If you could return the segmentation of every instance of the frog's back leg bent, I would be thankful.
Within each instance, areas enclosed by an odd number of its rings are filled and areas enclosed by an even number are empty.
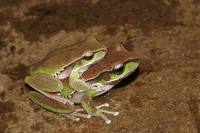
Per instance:
[[[69,118],[70,119],[77,121],[81,120],[77,117],[90,118],[90,115],[87,115],[79,113],[78,114],[79,110],[80,109],[75,109],[74,105],[66,104],[64,104],[60,102],[50,99],[43,95],[39,93],[34,91],[30,91],[28,94],[28,98],[36,104],[44,108],[45,109],[58,114]]]
[[[66,84],[62,81],[56,78],[46,74],[37,74],[32,76],[28,76],[25,78],[25,82],[30,86],[41,94],[53,100],[55,100],[64,104],[68,103],[70,104],[74,104],[66,97],[69,93],[70,95],[71,90],[68,86],[67,84]],[[57,94],[61,93],[60,94],[60,95]]]

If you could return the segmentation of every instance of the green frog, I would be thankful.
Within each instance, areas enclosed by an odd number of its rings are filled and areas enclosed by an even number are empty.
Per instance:
[[[102,108],[110,105],[107,103],[97,106],[94,105],[93,100],[94,97],[101,95],[107,92],[117,84],[123,79],[135,71],[138,67],[139,63],[135,61],[135,58],[132,53],[127,51],[122,44],[112,44],[107,48],[103,45],[97,41],[95,37],[90,36],[84,40],[73,45],[67,47],[61,48],[49,53],[45,58],[34,66],[31,70],[31,74],[25,78],[25,82],[35,90],[37,90],[28,92],[28,96],[33,102],[50,111],[77,121],[81,119],[78,117],[89,118],[92,116],[96,116],[103,119],[108,124],[112,122],[105,114],[110,114],[116,116],[120,113],[112,111],[109,111]],[[79,105],[81,105],[81,109]]]

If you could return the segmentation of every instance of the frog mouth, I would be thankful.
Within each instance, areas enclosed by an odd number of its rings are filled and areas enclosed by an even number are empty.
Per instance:
[[[93,89],[97,92],[96,96],[102,95],[103,94],[108,91],[112,88],[113,88],[114,85],[110,84],[105,84],[97,83],[93,83],[92,85],[91,83],[92,89]]]
[[[117,80],[119,81],[114,81],[108,82],[110,81],[105,82],[101,82],[102,78],[103,77],[99,77],[96,79],[85,81],[85,82],[91,86],[91,88],[97,92],[96,96],[102,95],[103,94],[108,91],[112,88],[118,83],[121,81]]]

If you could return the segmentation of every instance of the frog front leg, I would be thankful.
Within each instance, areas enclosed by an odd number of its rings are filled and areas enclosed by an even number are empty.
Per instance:
[[[81,100],[81,104],[83,108],[89,115],[94,116],[100,117],[108,124],[112,123],[111,122],[111,120],[104,114],[110,114],[116,116],[120,113],[119,112],[109,111],[101,108],[103,107],[107,107],[110,105],[107,103],[97,106],[95,106],[92,100],[93,96],[94,98],[96,94],[95,90],[90,90],[86,92],[85,95],[84,94]]]

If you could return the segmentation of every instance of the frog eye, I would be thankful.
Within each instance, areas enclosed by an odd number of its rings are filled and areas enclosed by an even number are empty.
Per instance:
[[[124,64],[116,64],[118,65],[114,66],[113,71],[115,74],[119,75],[123,73],[124,69]]]
[[[89,60],[93,58],[94,54],[92,51],[89,51],[84,54],[84,58],[85,60]]]

